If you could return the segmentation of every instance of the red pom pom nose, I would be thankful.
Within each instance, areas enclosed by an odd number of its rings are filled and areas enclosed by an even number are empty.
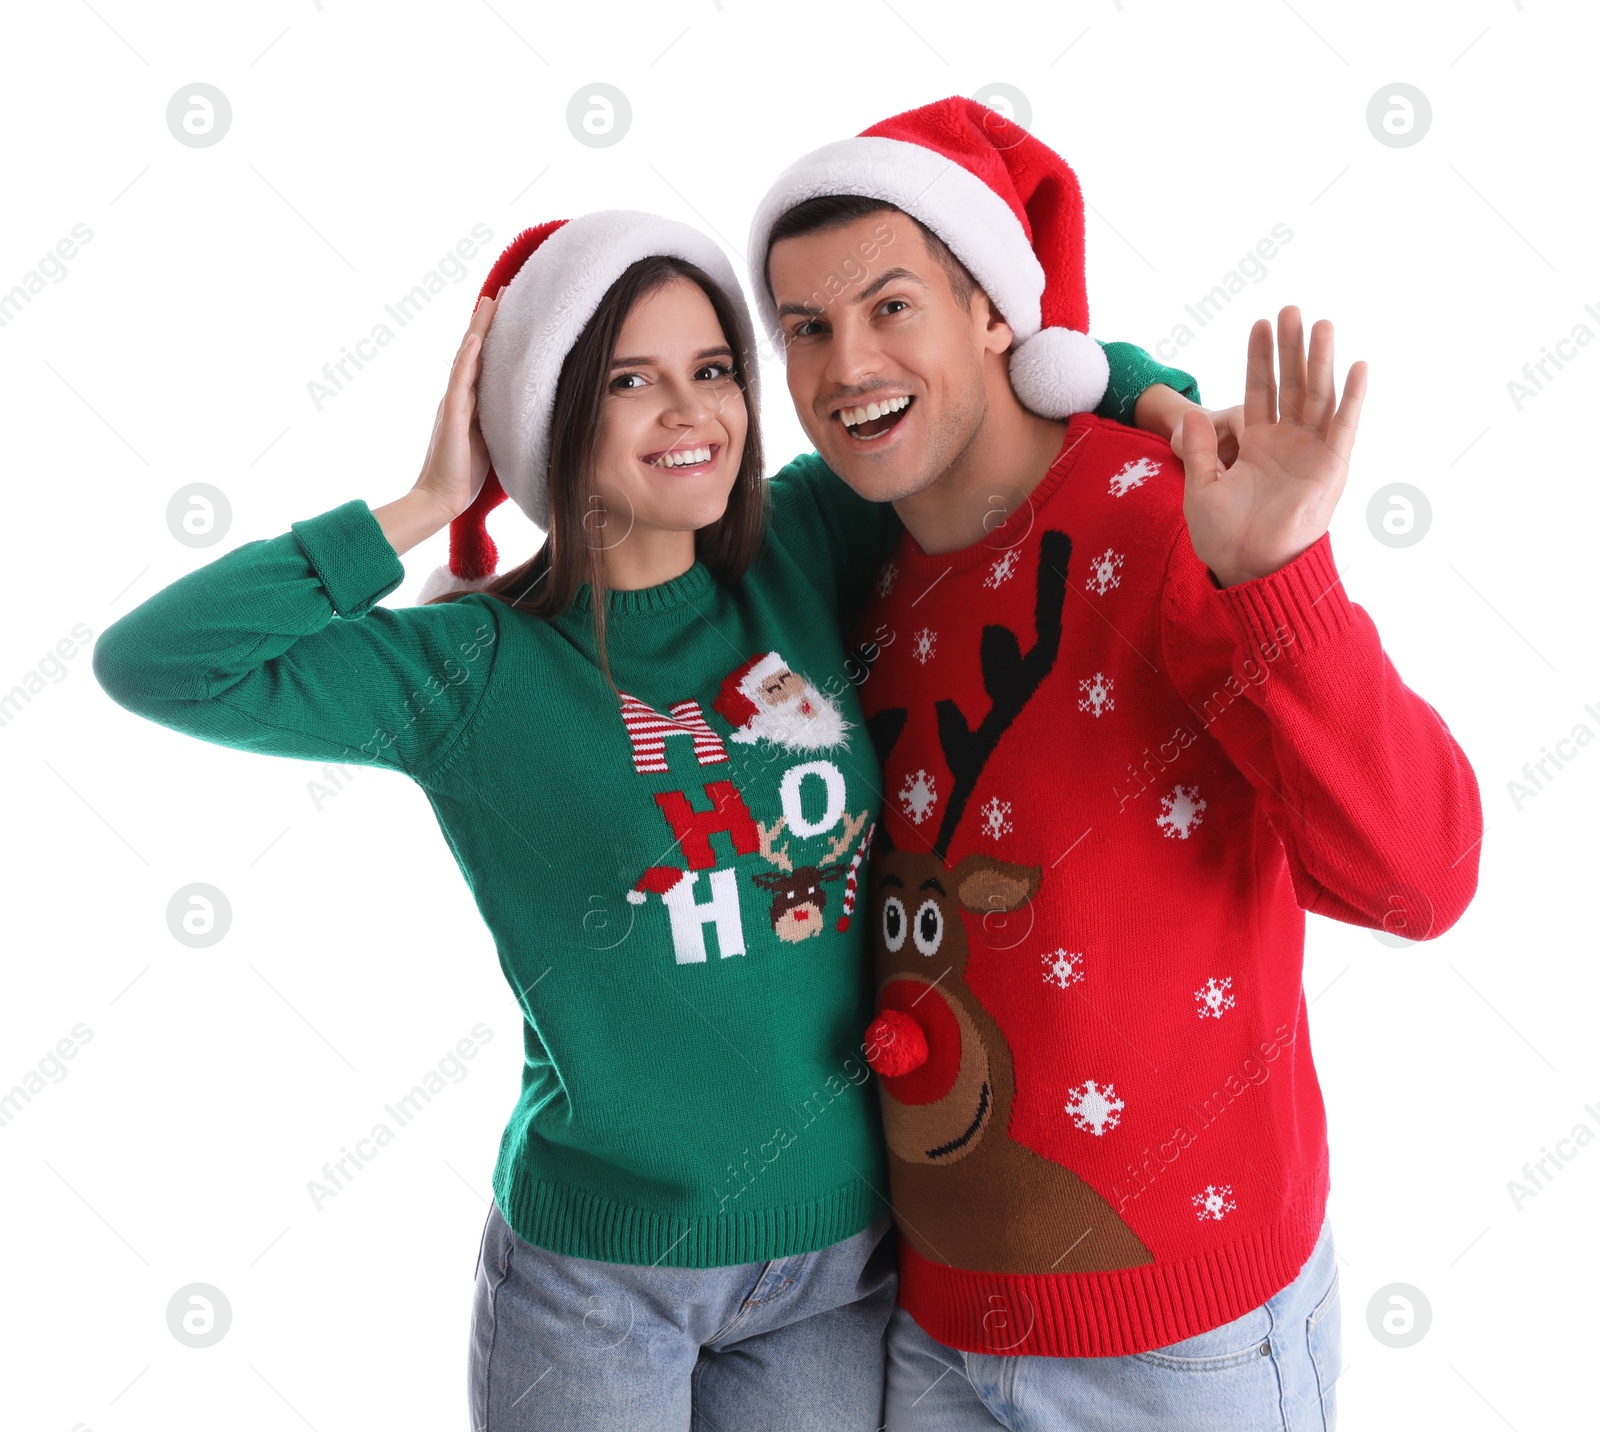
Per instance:
[[[929,1053],[927,1039],[923,1029],[912,1016],[900,1010],[887,1009],[868,1026],[865,1040],[868,1064],[882,1077],[898,1077],[914,1071],[927,1061]]]

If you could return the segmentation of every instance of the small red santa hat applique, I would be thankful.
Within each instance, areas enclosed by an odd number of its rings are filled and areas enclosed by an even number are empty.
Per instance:
[[[665,895],[687,876],[688,872],[674,867],[652,866],[646,870],[627,894],[627,902],[637,905],[643,904],[649,893]]]
[[[726,337],[743,351],[748,403],[759,403],[759,379],[753,328],[739,281],[718,243],[687,224],[638,210],[603,210],[522,230],[500,254],[479,293],[488,298],[506,286],[483,342],[477,386],[478,420],[492,464],[479,496],[450,524],[449,561],[429,576],[417,597],[420,604],[449,592],[482,588],[495,576],[499,553],[485,526],[487,515],[509,496],[538,528],[549,529],[548,475],[555,396],[563,363],[611,287],[633,263],[659,254],[683,259],[704,271],[728,299],[739,331]]]
[[[1013,121],[973,99],[954,96],[888,118],[852,138],[824,146],[796,161],[781,175],[756,210],[749,246],[750,279],[761,317],[780,356],[787,352],[766,272],[770,232],[781,215],[808,199],[839,194],[882,199],[917,219],[942,240],[972,274],[1015,333],[1009,368],[1013,391],[1023,405],[1040,416],[1059,419],[1096,408],[1104,395],[1110,373],[1103,348],[1089,336],[1084,256],[1084,207],[1077,176],[1060,156]]]
[[[754,698],[762,682],[786,668],[786,663],[777,652],[769,652],[748,660],[729,674],[722,683],[712,708],[738,731],[761,713],[762,705]]]

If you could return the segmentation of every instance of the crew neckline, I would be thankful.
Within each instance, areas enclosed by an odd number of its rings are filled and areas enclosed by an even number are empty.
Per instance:
[[[670,611],[701,596],[714,585],[715,579],[707,566],[698,558],[689,569],[676,578],[648,587],[625,590],[612,590],[607,593],[606,610],[608,617],[661,614]],[[592,601],[592,585],[586,582],[578,587],[571,604],[573,610],[588,611]]]
[[[994,560],[997,555],[1022,543],[1029,534],[1038,510],[1050,500],[1074,467],[1084,445],[1099,423],[1094,413],[1086,412],[1072,415],[1068,420],[1062,444],[1046,473],[1027,498],[1010,513],[1005,520],[976,542],[966,547],[936,554],[925,553],[908,529],[903,533],[899,555],[910,570],[925,574],[967,569]]]

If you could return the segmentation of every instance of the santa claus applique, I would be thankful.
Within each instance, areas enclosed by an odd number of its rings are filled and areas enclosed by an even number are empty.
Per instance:
[[[803,675],[794,671],[778,652],[769,652],[745,662],[725,678],[712,708],[735,728],[730,740],[738,745],[766,741],[791,751],[827,751],[844,743],[850,724],[844,720],[839,704]]]

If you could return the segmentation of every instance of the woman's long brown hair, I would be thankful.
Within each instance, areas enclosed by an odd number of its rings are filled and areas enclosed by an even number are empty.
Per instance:
[[[609,289],[562,365],[552,412],[549,468],[550,524],[544,543],[528,561],[498,576],[479,590],[517,609],[548,620],[565,612],[583,584],[588,582],[600,667],[613,686],[605,642],[607,598],[602,540],[596,541],[590,518],[601,509],[596,479],[596,455],[602,406],[609,389],[611,360],[623,325],[637,303],[678,278],[691,280],[706,294],[733,354],[733,377],[747,400],[747,430],[738,473],[722,517],[694,534],[696,556],[720,582],[738,582],[754,562],[763,539],[766,499],[758,412],[749,398],[748,371],[756,356],[740,350],[735,311],[729,299],[700,267],[672,256],[653,256],[631,264]],[[467,593],[455,592],[432,599],[436,602],[456,600]]]

